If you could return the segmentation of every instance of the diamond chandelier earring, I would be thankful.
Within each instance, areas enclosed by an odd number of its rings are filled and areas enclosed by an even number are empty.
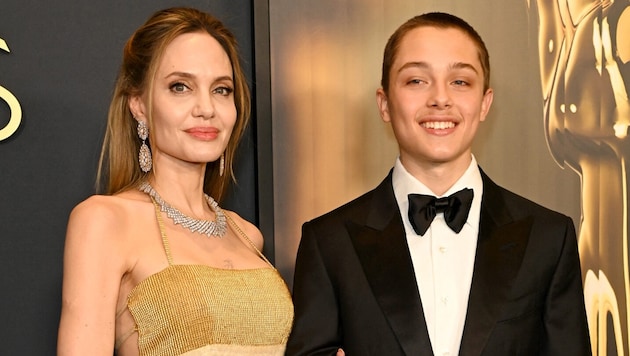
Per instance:
[[[221,176],[223,176],[225,168],[225,155],[223,152],[220,157],[219,174]]]
[[[140,148],[138,158],[140,167],[143,172],[148,173],[152,168],[152,159],[150,150],[146,142],[147,137],[148,139],[149,132],[148,128],[145,122],[138,120],[137,132],[139,137],[142,141],[142,144]]]

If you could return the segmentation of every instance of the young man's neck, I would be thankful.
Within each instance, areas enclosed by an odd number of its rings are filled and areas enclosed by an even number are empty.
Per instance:
[[[472,155],[470,155],[454,161],[444,162],[439,162],[417,161],[401,157],[401,162],[407,171],[432,191],[435,195],[440,196],[447,192],[464,174],[470,165],[472,159]]]

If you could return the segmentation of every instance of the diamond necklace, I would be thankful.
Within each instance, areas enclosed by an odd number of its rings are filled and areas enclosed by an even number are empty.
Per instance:
[[[190,217],[184,214],[164,201],[149,183],[145,181],[137,188],[142,192],[146,193],[154,199],[160,207],[162,212],[165,212],[169,218],[173,220],[174,224],[178,224],[194,233],[197,232],[208,236],[223,237],[227,231],[227,222],[226,217],[222,210],[214,199],[208,195],[204,194],[206,200],[209,206],[216,216],[215,221],[203,220]]]

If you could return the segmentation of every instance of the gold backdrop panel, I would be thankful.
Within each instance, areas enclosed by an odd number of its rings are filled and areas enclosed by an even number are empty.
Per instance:
[[[380,120],[375,101],[375,92],[380,84],[382,52],[389,35],[402,23],[414,15],[429,11],[448,11],[465,18],[480,32],[490,50],[495,100],[489,116],[481,126],[474,151],[482,167],[500,184],[542,204],[571,216],[577,224],[580,218],[580,178],[570,170],[559,167],[549,152],[545,138],[537,44],[537,17],[529,12],[528,3],[518,0],[491,2],[380,0],[323,0],[319,1],[293,0],[270,0],[270,32],[274,165],[275,232],[276,264],[291,286],[295,256],[301,233],[301,224],[342,204],[373,188],[384,178],[399,152],[389,127]]]

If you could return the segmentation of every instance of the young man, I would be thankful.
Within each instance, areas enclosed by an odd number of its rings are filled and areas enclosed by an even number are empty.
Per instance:
[[[384,54],[381,88],[377,90],[377,102],[382,119],[392,125],[401,153],[390,173],[378,187],[344,206],[305,224],[297,257],[294,286],[295,322],[287,347],[287,355],[335,354],[340,347],[349,355],[587,355],[591,353],[588,334],[576,237],[573,223],[569,217],[549,210],[499,187],[479,168],[470,149],[480,121],[484,121],[492,102],[493,92],[489,87],[489,56],[483,41],[473,28],[460,18],[445,13],[429,13],[410,19],[389,38]]]

